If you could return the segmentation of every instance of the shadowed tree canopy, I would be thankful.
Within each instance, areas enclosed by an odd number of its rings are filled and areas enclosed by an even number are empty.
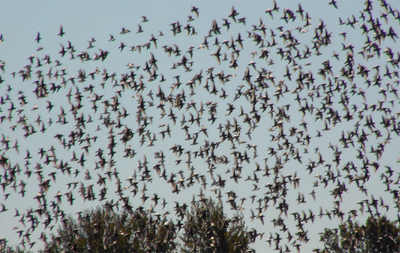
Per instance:
[[[47,238],[44,232],[42,239],[47,242],[43,252],[245,252],[249,250],[249,245],[253,243],[259,235],[255,229],[247,230],[241,212],[236,212],[231,219],[224,214],[222,204],[217,204],[212,200],[203,198],[199,201],[192,202],[192,207],[189,211],[185,205],[175,207],[182,216],[174,222],[166,219],[163,215],[138,208],[129,212],[116,212],[107,205],[89,210],[78,212],[76,220],[71,214],[61,219],[62,225],[58,228],[56,233]],[[2,240],[0,248],[8,252],[23,252],[17,247],[9,247],[6,240]]]
[[[243,217],[240,213],[236,213],[232,218],[227,218],[223,211],[223,208],[221,204],[216,204],[214,201],[203,198],[201,201],[193,203],[191,210],[186,212],[186,220],[184,224],[184,235],[180,237],[183,243],[181,250],[184,252],[244,252],[249,250],[249,245],[255,241],[257,234],[254,230],[248,231],[244,224]]]
[[[9,253],[21,253],[25,252],[18,246],[12,247],[8,245],[7,244],[7,240],[3,238],[0,238],[0,252]],[[24,251],[26,252],[32,252],[30,251]]]
[[[126,212],[122,213],[116,213],[103,208],[98,207],[97,209],[84,211],[78,214],[79,216],[77,220],[73,219],[71,215],[63,220],[63,225],[58,230],[58,234],[52,236],[51,240],[44,252],[165,252],[174,250],[176,247],[175,241],[176,235],[172,223],[161,217],[158,213],[152,214],[139,208],[130,214]]]
[[[320,239],[324,244],[324,248],[314,250],[317,252],[358,252],[362,253],[377,252],[383,253],[384,252],[390,253],[395,252],[400,252],[400,227],[396,223],[389,220],[384,216],[376,218],[372,216],[368,218],[365,225],[361,225],[357,222],[353,222],[350,220],[342,224],[336,229],[328,229],[326,228]]]

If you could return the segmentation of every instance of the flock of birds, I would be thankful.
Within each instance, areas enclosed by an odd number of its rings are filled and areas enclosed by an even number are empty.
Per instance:
[[[12,72],[7,67],[7,62],[1,60],[0,99],[0,165],[2,170],[0,182],[3,193],[0,210],[0,218],[13,217],[18,221],[14,228],[23,249],[31,249],[37,241],[30,236],[36,231],[43,231],[39,238],[46,244],[49,231],[66,219],[67,211],[79,202],[101,204],[111,211],[123,210],[131,213],[143,208],[155,216],[181,224],[190,199],[179,197],[194,189],[192,201],[216,200],[235,211],[242,211],[245,217],[261,224],[251,233],[252,239],[281,252],[298,249],[311,240],[308,231],[318,219],[335,219],[342,222],[364,214],[378,216],[400,207],[399,185],[400,172],[387,161],[399,158],[384,158],[388,149],[399,149],[400,117],[398,92],[400,52],[384,45],[391,41],[397,44],[400,12],[384,0],[375,3],[367,0],[357,16],[339,17],[336,25],[346,32],[336,33],[321,19],[316,21],[299,3],[297,9],[282,8],[274,2],[257,24],[252,24],[233,6],[224,20],[212,20],[210,29],[203,36],[199,32],[201,10],[193,5],[187,20],[172,22],[168,31],[153,32],[145,42],[133,45],[124,40],[131,34],[146,34],[151,18],[143,16],[136,29],[125,27],[111,35],[108,42],[110,51],[98,48],[96,38],[89,40],[87,49],[78,49],[68,39],[68,28],[61,26],[57,35],[62,41],[59,52],[48,52],[42,46],[42,35],[39,31],[34,39],[39,47],[22,69]],[[128,54],[147,59],[141,64],[126,62],[126,69],[119,72],[100,67],[85,70],[85,66],[103,65],[117,54]],[[322,191],[331,196],[330,206],[322,205],[314,211],[308,204],[317,201]],[[11,208],[18,198],[36,200],[25,210]],[[178,42],[201,37],[201,43],[184,49]],[[371,180],[385,188],[379,197],[370,187]],[[343,40],[340,51],[331,51],[333,41]],[[343,200],[350,198],[354,205],[348,210],[341,206]],[[176,38],[174,45],[159,43],[167,36]],[[76,75],[69,70],[68,62],[81,66]],[[351,199],[357,191],[365,197],[361,200]],[[329,3],[332,12],[339,7],[334,0]],[[274,28],[267,24],[272,20],[283,25]],[[359,37],[355,43],[347,40],[355,34]],[[6,35],[1,35],[0,43],[8,43]],[[13,82],[22,82],[21,86],[9,85]],[[250,62],[243,63],[245,57],[252,58]]]

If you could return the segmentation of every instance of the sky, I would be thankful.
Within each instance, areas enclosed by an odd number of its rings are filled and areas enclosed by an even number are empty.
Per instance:
[[[319,235],[325,227],[334,228],[342,221],[337,217],[319,216],[320,210],[331,212],[338,204],[346,220],[351,210],[358,210],[356,220],[364,223],[369,213],[360,211],[360,201],[376,199],[390,208],[379,206],[379,211],[395,221],[398,210],[384,179],[392,180],[391,190],[398,190],[399,165],[399,135],[379,122],[391,117],[393,124],[399,124],[399,100],[394,90],[399,86],[398,65],[392,64],[386,52],[390,49],[398,60],[397,38],[386,38],[378,43],[380,55],[365,44],[367,36],[374,42],[373,31],[363,35],[361,28],[368,18],[362,19],[365,1],[337,1],[337,8],[325,1],[301,1],[304,17],[298,13],[299,1],[279,1],[279,11],[265,12],[274,6],[273,1],[170,1],[0,1],[0,58],[2,65],[0,91],[1,140],[0,153],[9,163],[2,166],[1,184],[8,181],[10,167],[19,170],[12,182],[3,188],[1,202],[7,210],[0,213],[0,238],[6,238],[10,246],[22,242],[16,231],[27,230],[15,215],[15,209],[21,214],[40,207],[35,197],[41,190],[40,179],[35,172],[40,165],[44,181],[50,178],[50,186],[44,194],[49,204],[58,192],[64,196],[60,207],[65,213],[74,215],[79,211],[103,204],[107,201],[118,201],[115,178],[107,179],[107,195],[104,201],[99,200],[100,186],[95,182],[109,170],[117,171],[123,190],[134,208],[142,206],[160,213],[170,211],[169,218],[174,219],[174,202],[189,203],[201,194],[218,201],[215,192],[221,191],[225,211],[229,216],[235,213],[227,202],[227,192],[234,191],[237,197],[236,201],[248,227],[265,234],[252,247],[258,252],[273,252],[266,240],[277,233],[285,239],[288,234],[272,224],[280,216],[293,236],[298,230],[292,213],[316,214],[316,221],[304,223],[309,239],[308,243],[298,241],[304,253],[321,246]],[[186,181],[193,171],[206,179],[206,187],[195,181],[193,186],[181,188],[179,194],[172,193],[171,185],[157,175],[153,168],[160,160],[160,153],[165,155],[165,175],[181,172]],[[258,200],[270,195],[267,185],[297,177],[300,185],[287,183],[287,195],[279,197],[276,204],[271,200],[263,211],[264,225],[258,217],[251,221],[251,214],[257,212]],[[111,160],[108,147],[111,128],[102,124],[107,115],[116,122],[124,107],[128,115],[112,128],[116,144],[113,164],[109,163],[103,168],[96,167],[96,151],[102,150],[107,161]],[[371,12],[385,30],[399,32],[399,21],[390,13],[385,18],[386,9],[375,1]],[[147,160],[152,182],[139,182],[139,193],[134,197],[126,179],[136,174],[139,181],[142,170],[137,166]],[[148,123],[142,146],[137,121],[138,104],[142,99]],[[37,239],[42,231],[55,232],[59,224],[55,219],[45,231],[42,223],[31,233],[30,240],[38,242],[30,250],[38,250],[44,245]],[[60,90],[39,98],[35,93],[35,80],[43,80],[48,86],[61,84]],[[316,120],[316,112],[325,105],[342,116],[341,121],[325,124],[328,113],[323,111],[325,120]],[[122,77],[132,72],[136,73],[136,82],[144,85],[142,91],[120,86]],[[246,154],[250,160],[241,162],[241,177],[236,183],[231,177],[236,154]],[[269,75],[266,86],[253,90],[245,77],[247,71],[251,76],[253,84],[260,72]],[[362,175],[362,167],[366,159],[370,177],[364,184],[365,194],[350,178]],[[218,146],[213,150],[220,160],[196,157],[200,149],[213,142]],[[353,47],[354,79],[345,78],[341,71]],[[55,136],[60,136],[68,142],[71,131],[83,131],[82,140],[65,147]],[[313,49],[317,27],[330,38],[330,44]],[[322,87],[330,82],[343,84],[340,91],[334,91],[329,105]],[[314,82],[299,89],[296,81],[300,72],[313,74]],[[93,185],[96,200],[84,200],[78,191],[81,186]],[[159,89],[174,99],[164,103],[165,115],[160,111]],[[257,100],[258,120],[254,117],[247,123],[244,115],[253,116],[251,97]],[[169,202],[164,209],[150,200],[154,193]],[[311,54],[291,62],[279,54],[280,50],[290,52],[290,56]],[[347,189],[340,200],[331,193],[343,182]],[[213,72],[216,94],[211,94],[205,87],[207,82],[213,88],[207,69]],[[57,168],[61,161],[70,163],[72,174],[68,175]],[[222,140],[220,128],[238,137],[234,141]],[[117,111],[110,108],[104,113],[105,99],[111,104],[117,99],[120,104]],[[134,136],[124,144],[121,139],[124,129],[131,129]],[[345,95],[353,119],[345,120],[346,108],[341,101]],[[368,134],[364,150],[356,138],[363,131]],[[282,140],[276,140],[282,130],[293,149],[285,148]],[[20,72],[31,64],[31,78],[24,81]],[[283,201],[289,205],[288,214],[281,214],[276,207]],[[71,106],[77,103],[77,95],[81,95],[81,106],[74,117]],[[354,144],[343,145],[340,140],[343,135],[353,137]],[[227,182],[224,188],[212,184],[218,175]],[[324,161],[309,173],[307,166],[319,160],[319,153]],[[187,98],[182,108],[176,107],[176,98],[183,95]],[[25,137],[24,121],[37,132]],[[179,144],[184,150],[181,156],[175,155],[171,148]],[[367,80],[373,80],[380,74],[381,84],[368,86]],[[394,14],[399,10],[398,1],[388,1]],[[102,97],[95,112],[91,101],[97,95]],[[226,125],[233,125],[236,120],[241,131],[226,130]],[[338,177],[324,185],[323,180],[331,172]],[[136,153],[132,158],[123,157],[128,146]],[[275,177],[273,169],[281,158],[283,166]],[[380,158],[372,151],[384,144],[384,151]],[[110,78],[102,84],[104,70],[109,75],[115,74],[115,81]],[[140,198],[143,186],[149,198],[144,204]],[[367,78],[358,73],[361,65],[369,70]],[[318,74],[327,63],[332,70],[324,75]],[[144,68],[153,58],[157,60],[148,73]],[[172,27],[180,23],[182,31],[174,35]],[[210,110],[216,107],[215,122],[210,121]],[[67,124],[57,122],[63,109]],[[74,155],[85,158],[83,166],[73,159]],[[285,21],[284,14],[292,12],[296,18]],[[266,95],[268,107],[264,112],[260,107]],[[346,173],[345,164],[353,164],[357,168]],[[75,200],[70,206],[66,194],[73,193]],[[295,250],[293,240],[280,242]],[[95,57],[105,51],[109,53],[103,61]],[[167,47],[180,50],[180,54],[165,52]],[[192,118],[200,117],[199,123],[181,122]],[[189,68],[185,69],[180,63],[185,55]],[[220,33],[209,31],[216,21]],[[190,137],[197,136],[197,140],[188,139],[184,129],[186,124]],[[229,48],[231,37],[236,45],[236,52]],[[285,112],[287,116],[277,120],[278,110]],[[220,64],[213,54],[220,47]],[[76,117],[85,117],[85,125],[77,123]],[[83,70],[88,77],[82,82],[78,80]],[[335,149],[340,156],[340,163],[334,161]],[[294,37],[298,44],[291,47],[289,38]],[[370,117],[376,125],[370,129],[367,125]],[[243,48],[236,41],[239,33],[243,41]],[[233,9],[237,11],[236,22],[230,15]],[[263,176],[266,166],[271,169],[269,176]],[[269,50],[267,59],[261,57],[263,50]],[[202,82],[194,80],[195,75],[203,75]],[[26,192],[23,197],[19,192],[24,183]],[[224,74],[226,81],[220,81],[217,73]],[[177,118],[175,124],[169,115],[172,111]],[[90,59],[82,60],[77,56],[87,54]],[[161,135],[169,126],[172,134]],[[305,199],[303,204],[296,200],[303,194]],[[192,27],[189,34],[184,28],[188,23]],[[294,152],[300,153],[301,159],[296,161]],[[255,41],[257,35],[263,40],[259,45]],[[154,80],[150,75],[154,70],[158,75]],[[68,51],[62,58],[60,52],[63,48]],[[16,108],[9,118],[11,104]],[[66,49],[70,43],[76,52]],[[302,113],[302,107],[314,108]],[[388,167],[395,172],[389,177]],[[50,173],[55,173],[56,180],[51,179]],[[198,17],[191,9],[198,8]],[[232,66],[232,56],[238,66]],[[225,20],[230,23],[229,29],[224,24]],[[61,26],[65,34],[59,36]],[[229,106],[236,108],[229,114]],[[41,147],[46,155],[41,158]],[[288,89],[280,96],[278,91]],[[288,68],[292,76],[285,75]],[[375,171],[373,163],[380,165]],[[47,165],[46,154],[51,160]],[[310,195],[315,190],[315,199]],[[186,162],[190,156],[190,167]],[[43,222],[45,216],[37,218]],[[39,32],[41,40],[36,41]],[[156,45],[150,40],[156,38]]]

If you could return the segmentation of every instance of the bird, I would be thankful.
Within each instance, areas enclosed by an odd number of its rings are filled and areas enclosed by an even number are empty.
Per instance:
[[[63,29],[62,25],[60,25],[59,32],[57,35],[61,37],[63,37],[63,36],[65,33]]]
[[[40,32],[38,32],[36,37],[35,40],[38,44],[39,43],[41,39],[40,34]]]
[[[195,13],[197,18],[199,18],[199,8],[195,6],[191,6],[191,12]]]
[[[217,50],[215,51],[217,52],[211,52],[211,55],[216,57],[218,64],[221,64],[221,58],[220,60],[221,52],[220,54],[221,48],[221,46],[219,46]]]
[[[138,25],[138,29],[137,33],[141,33],[145,31],[143,30],[141,25],[139,23]]]
[[[142,22],[148,22],[149,21],[146,16],[142,16]]]

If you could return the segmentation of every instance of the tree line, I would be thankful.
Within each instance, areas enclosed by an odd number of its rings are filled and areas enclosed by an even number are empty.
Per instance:
[[[242,213],[238,212],[231,217],[224,213],[222,204],[208,199],[203,199],[197,202],[193,202],[190,208],[185,204],[180,207],[177,202],[175,208],[179,215],[176,221],[166,219],[166,214],[162,215],[139,207],[131,212],[115,212],[112,205],[106,205],[77,213],[77,218],[67,215],[61,219],[61,224],[56,233],[52,233],[48,238],[43,232],[40,238],[44,243],[44,247],[40,252],[171,252],[253,252],[251,245],[258,237],[262,238],[263,234],[259,234],[255,229],[249,229],[245,224]],[[400,227],[397,221],[391,221],[384,216],[378,217],[369,216],[364,225],[349,220],[332,229],[328,228],[321,234],[320,241],[324,244],[323,248],[315,248],[313,252],[360,252],[400,252]],[[13,247],[8,245],[6,239],[0,239],[0,252],[26,252],[30,249],[23,249],[18,245]]]

